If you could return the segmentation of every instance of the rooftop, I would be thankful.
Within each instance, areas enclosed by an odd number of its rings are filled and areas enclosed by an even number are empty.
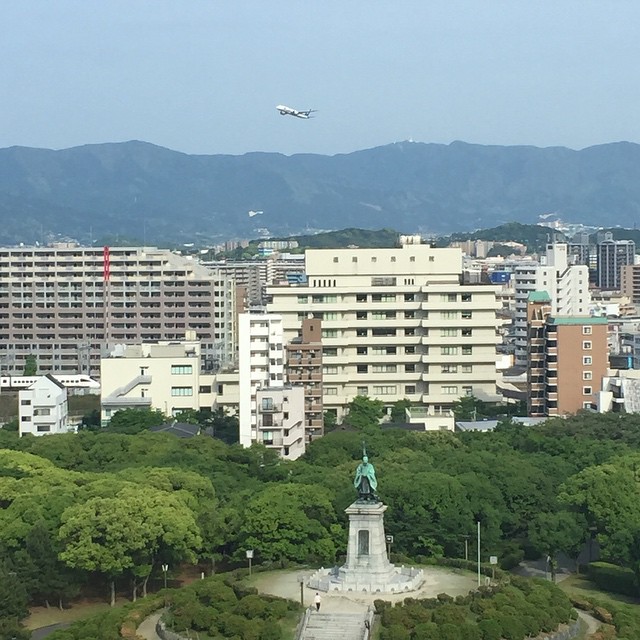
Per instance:
[[[546,291],[532,291],[528,296],[528,302],[551,302],[551,299],[549,295]]]
[[[584,316],[555,316],[547,318],[548,323],[556,325],[589,325],[597,324],[608,325],[608,318],[604,317]]]

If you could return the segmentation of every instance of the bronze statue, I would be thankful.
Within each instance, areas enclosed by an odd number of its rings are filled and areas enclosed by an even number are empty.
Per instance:
[[[363,456],[362,461],[357,467],[354,481],[354,485],[358,493],[358,501],[369,502],[379,502],[378,496],[376,495],[377,483],[374,466],[369,462],[363,442]]]

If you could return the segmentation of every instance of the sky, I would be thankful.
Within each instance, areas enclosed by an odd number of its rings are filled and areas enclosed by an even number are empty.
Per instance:
[[[142,140],[190,154],[241,154],[253,151],[336,154],[407,140],[448,144],[456,139],[479,144],[583,147],[622,140],[640,143],[640,2],[634,0],[76,0],[6,0],[0,3],[0,147],[17,145],[58,149],[90,143]],[[275,104],[318,110],[315,119],[301,120],[277,114]]]

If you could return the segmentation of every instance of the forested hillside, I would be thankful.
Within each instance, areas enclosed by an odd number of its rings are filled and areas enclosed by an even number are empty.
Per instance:
[[[156,243],[204,242],[232,237],[259,237],[264,231],[277,236],[350,227],[373,229],[388,227],[437,235],[498,225],[511,221],[535,223],[539,215],[552,212],[567,221],[595,225],[633,226],[640,215],[640,145],[622,142],[583,149],[485,146],[455,142],[449,145],[402,142],[347,154],[328,156],[305,154],[287,156],[271,153],[249,153],[242,156],[185,154],[134,140],[126,143],[89,145],[56,151],[18,147],[0,149],[0,242],[42,242],[60,234],[84,241],[101,240],[107,236]]]

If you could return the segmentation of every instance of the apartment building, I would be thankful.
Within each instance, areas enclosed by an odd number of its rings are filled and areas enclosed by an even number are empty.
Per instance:
[[[130,408],[144,408],[157,409],[170,416],[179,414],[183,410],[211,409],[214,403],[215,383],[214,373],[202,370],[201,345],[193,331],[185,340],[173,342],[163,341],[152,343],[120,344],[105,352],[100,361],[101,375],[101,418],[104,426],[118,410]]]
[[[629,297],[631,304],[635,306],[640,306],[640,264],[628,264],[622,266],[620,270],[620,290],[623,295]]]
[[[357,395],[379,398],[388,405],[405,398],[435,411],[446,411],[460,396],[471,394],[488,399],[496,399],[496,367],[497,319],[496,288],[490,285],[462,285],[462,251],[456,248],[436,249],[410,239],[399,248],[373,249],[306,250],[306,282],[275,285],[267,288],[269,311],[282,317],[284,342],[288,342],[297,337],[305,319],[311,317],[322,321],[321,337],[323,348],[323,407],[342,417],[349,402]]]
[[[257,431],[257,441],[269,448],[277,450],[283,459],[295,460],[305,453],[305,430],[304,419],[305,411],[304,388],[299,385],[286,385],[274,387],[260,387],[256,389],[256,399],[254,411]]]
[[[209,368],[214,369],[232,361],[236,355],[234,302],[235,290],[232,280],[185,257],[166,250],[151,248],[92,248],[63,243],[47,247],[0,248],[0,368],[3,374],[22,373],[27,355],[35,355],[41,373],[99,375],[100,349],[106,344],[182,339],[186,331],[194,331],[202,344],[202,355]]]
[[[292,384],[302,385],[304,389],[304,422],[307,443],[324,434],[323,406],[323,393],[322,388],[323,372],[321,320],[312,318],[306,318],[302,320],[302,325],[299,336],[292,339],[286,346],[286,366],[285,377]]]
[[[65,433],[72,429],[68,423],[67,388],[51,375],[39,376],[29,387],[19,392],[19,436],[30,434],[36,436]]]
[[[619,290],[621,282],[621,269],[627,265],[633,265],[635,260],[635,243],[631,240],[614,240],[612,232],[606,232],[599,235],[598,241],[596,249],[597,255],[597,273],[596,282],[598,288],[608,290]]]
[[[607,374],[608,360],[607,335],[608,325],[606,318],[586,316],[551,316],[552,301],[547,291],[530,293],[528,305],[528,411],[530,416],[561,416],[596,407],[602,379]]]
[[[513,280],[515,292],[514,332],[515,336],[515,361],[517,365],[523,366],[527,364],[527,304],[529,293],[536,291],[546,291],[550,297],[551,315],[586,315],[591,301],[589,289],[589,275],[587,265],[571,265],[568,254],[568,245],[560,243],[547,245],[544,264],[533,262],[524,263],[515,267]]]

